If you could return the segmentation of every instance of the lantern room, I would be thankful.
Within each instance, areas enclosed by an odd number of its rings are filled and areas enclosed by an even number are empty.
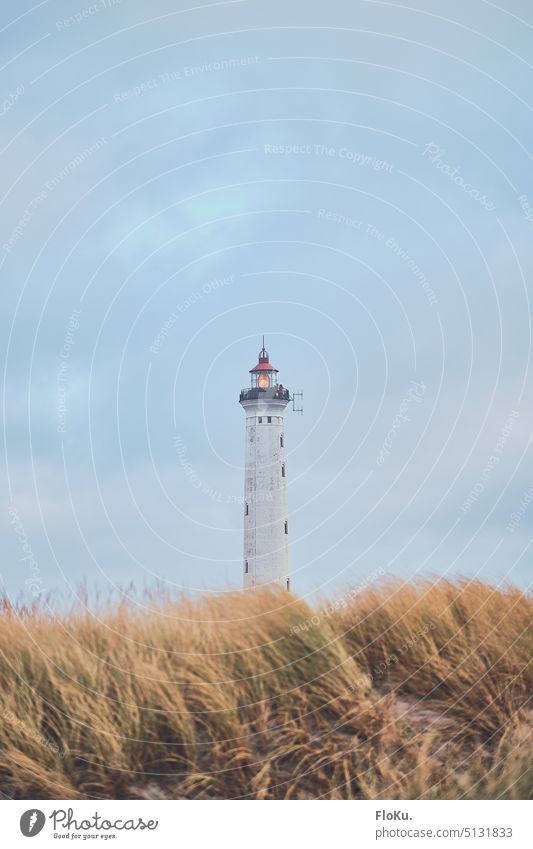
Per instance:
[[[278,386],[277,376],[278,370],[271,365],[269,361],[269,356],[264,346],[264,341],[263,346],[259,354],[258,363],[254,368],[250,370],[251,378],[251,385],[252,389],[266,390],[273,387],[274,388]]]

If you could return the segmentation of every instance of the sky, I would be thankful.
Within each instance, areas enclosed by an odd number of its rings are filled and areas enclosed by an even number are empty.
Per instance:
[[[531,310],[533,222],[533,10],[528,2],[333,0],[315,3],[245,0],[209,3],[25,0],[0,10],[1,67],[0,336],[2,370],[2,588],[12,599],[70,598],[84,582],[103,591],[162,582],[171,591],[224,591],[242,585],[244,416],[237,399],[257,358],[263,335],[282,384],[303,394],[303,416],[287,410],[285,427],[291,527],[292,586],[299,595],[333,595],[386,574],[404,579],[466,576],[527,586],[531,578],[533,497]]]

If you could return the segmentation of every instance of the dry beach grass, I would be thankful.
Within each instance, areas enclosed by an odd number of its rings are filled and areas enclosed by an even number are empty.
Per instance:
[[[496,588],[478,581],[447,581],[404,583],[386,581],[314,608],[292,595],[267,590],[204,596],[197,600],[125,602],[90,615],[82,606],[58,617],[40,609],[18,610],[5,603],[0,618],[0,788],[4,796],[18,798],[235,798],[280,799],[530,798],[533,794],[532,682],[533,598],[514,588]]]

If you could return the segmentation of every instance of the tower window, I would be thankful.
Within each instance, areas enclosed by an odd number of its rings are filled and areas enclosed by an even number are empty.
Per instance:
[[[282,463],[281,467],[281,471],[282,477],[284,477],[286,476],[285,463]]]
[[[280,436],[280,447],[283,448],[284,446],[284,436],[283,432]]]
[[[244,567],[245,574],[248,574],[249,572],[249,567],[248,560],[245,560],[245,569]]]
[[[290,578],[287,578],[286,581],[287,591],[290,591]]]
[[[272,423],[272,417],[270,416],[267,417],[267,422],[270,423]]]
[[[249,515],[249,506],[247,502],[245,505],[245,514],[246,516]]]
[[[285,534],[288,534],[288,522],[289,521],[285,520],[284,525],[284,530]]]
[[[261,423],[262,423],[262,418],[260,415],[258,418],[258,422]]]

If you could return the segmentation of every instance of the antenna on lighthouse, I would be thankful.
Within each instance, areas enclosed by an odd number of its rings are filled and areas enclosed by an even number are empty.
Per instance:
[[[292,402],[293,408],[292,406],[293,411],[300,415],[303,415],[303,391],[298,391],[293,393],[290,399]],[[299,399],[298,401],[295,399]]]

